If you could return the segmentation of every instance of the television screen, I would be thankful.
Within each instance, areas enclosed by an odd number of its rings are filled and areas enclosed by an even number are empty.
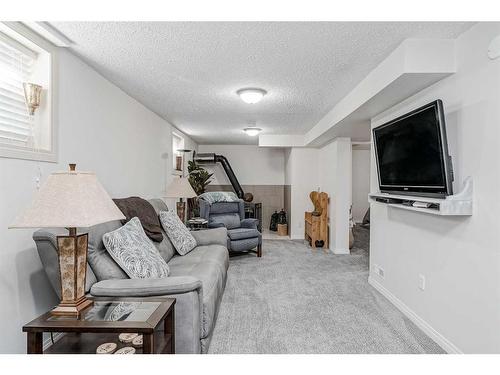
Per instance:
[[[384,192],[429,196],[443,196],[452,194],[452,173],[451,162],[448,152],[442,102],[438,100],[373,129],[373,133],[379,180],[380,190]]]

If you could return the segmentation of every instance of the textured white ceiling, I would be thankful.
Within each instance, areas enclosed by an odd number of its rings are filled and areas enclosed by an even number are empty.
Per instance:
[[[303,134],[308,130],[379,63],[406,38],[454,38],[471,26],[471,23],[359,22],[247,22],[54,22],[53,26],[73,41],[72,50],[116,85],[202,144],[217,143],[244,144],[257,143],[257,139],[246,136],[241,130],[253,121],[268,134]],[[254,105],[244,104],[235,93],[239,88],[250,87],[262,87],[269,92],[263,101]]]

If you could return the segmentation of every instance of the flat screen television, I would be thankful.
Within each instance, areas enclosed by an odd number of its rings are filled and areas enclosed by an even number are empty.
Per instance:
[[[451,159],[448,150],[445,121],[442,100],[437,100],[428,104],[373,129],[373,136],[380,191],[386,193],[443,198],[448,195],[453,194],[452,187],[453,175]]]

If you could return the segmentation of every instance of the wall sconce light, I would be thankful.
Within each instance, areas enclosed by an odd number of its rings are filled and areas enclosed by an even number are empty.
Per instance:
[[[30,116],[34,115],[36,109],[39,107],[42,88],[42,86],[32,83],[24,82],[23,85],[24,92],[26,105],[28,109]]]

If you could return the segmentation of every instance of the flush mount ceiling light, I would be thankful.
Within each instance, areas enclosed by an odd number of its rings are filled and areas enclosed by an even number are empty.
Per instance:
[[[257,136],[262,130],[261,128],[255,127],[248,127],[243,129],[245,133],[249,136]]]
[[[250,104],[254,104],[260,102],[262,99],[267,93],[268,92],[264,90],[259,88],[244,88],[246,89],[241,89],[237,91],[237,93],[244,102]]]

